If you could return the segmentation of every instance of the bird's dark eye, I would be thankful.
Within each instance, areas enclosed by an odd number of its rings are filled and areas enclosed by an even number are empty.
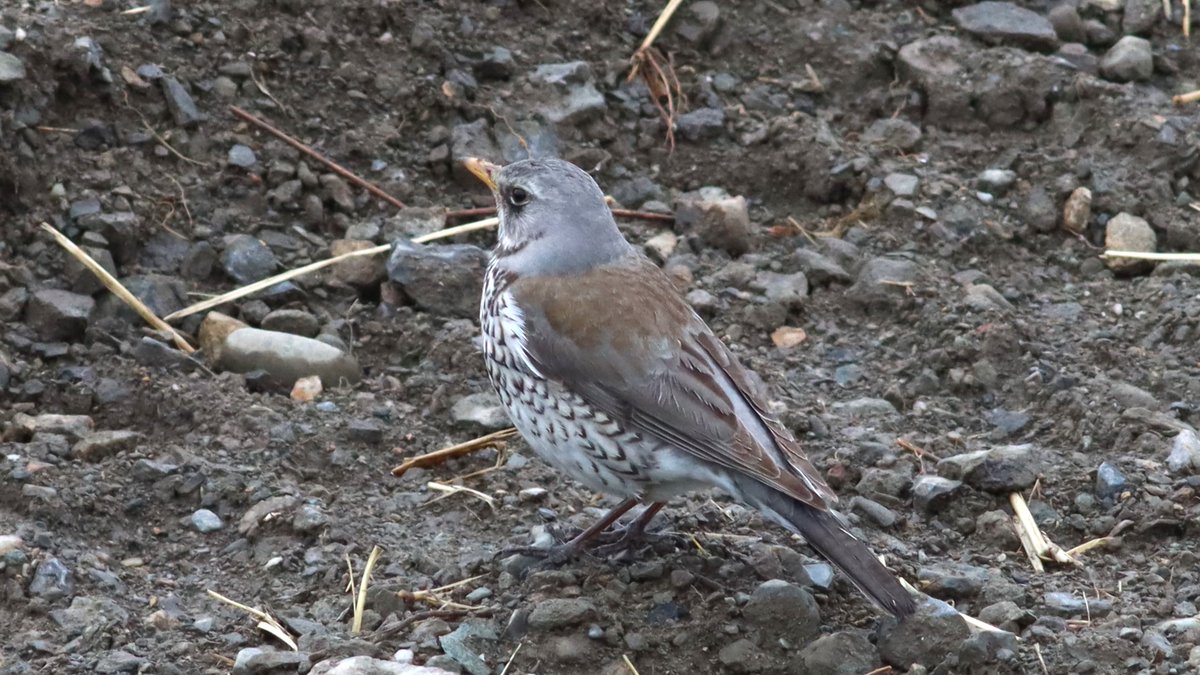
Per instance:
[[[511,205],[517,207],[523,206],[529,203],[530,199],[530,194],[524,189],[519,187],[515,187],[510,190],[508,199]]]

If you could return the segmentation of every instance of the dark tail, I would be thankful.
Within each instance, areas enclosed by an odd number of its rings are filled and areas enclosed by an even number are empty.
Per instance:
[[[815,508],[761,484],[747,487],[747,501],[786,528],[803,536],[814,550],[842,571],[866,597],[884,610],[900,619],[915,613],[916,606],[913,597],[900,583],[894,573],[887,569],[864,543],[848,532],[838,517],[828,511]]]

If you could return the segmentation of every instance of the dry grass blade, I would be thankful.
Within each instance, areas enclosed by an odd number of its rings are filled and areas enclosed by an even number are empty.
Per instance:
[[[674,13],[682,3],[683,0],[670,0],[667,4],[656,20],[652,27],[635,53],[635,59],[637,52],[643,52],[649,49],[670,20]],[[635,71],[631,73],[629,79],[632,80],[635,74],[638,64],[635,60],[633,66]]]
[[[1200,262],[1200,253],[1167,253],[1111,250],[1107,250],[1101,255],[1104,257],[1115,257],[1159,261],[1171,261]]]
[[[506,675],[517,655],[523,646],[524,642],[520,642],[510,655],[499,675]]]
[[[380,546],[374,546],[368,557],[361,576],[354,602],[354,609],[352,627],[352,634],[358,635],[361,631],[370,575],[382,552]]]
[[[633,675],[640,675],[640,674],[630,659],[627,654],[622,654],[622,658],[626,666]]]
[[[389,252],[392,247],[390,243],[369,248],[353,251],[324,260],[315,262],[253,283],[189,306],[168,315],[164,320],[173,321],[215,307],[269,288],[279,283],[314,272],[347,259]],[[468,232],[494,227],[499,222],[495,217],[479,221],[448,228],[414,238],[414,243],[423,243]]]
[[[504,441],[515,436],[517,432],[515,428],[507,428],[461,443],[410,458],[392,470],[392,474],[397,477],[401,476],[409,470],[415,468],[423,468],[442,463],[452,458],[474,452],[489,447],[501,446]]]
[[[39,227],[53,236],[56,242],[97,277],[106,288],[132,308],[151,326],[157,330],[170,334],[177,347],[186,353],[192,353],[196,350],[173,328],[155,315],[149,308],[130,292],[115,278],[72,241],[49,224],[43,222]]]
[[[298,646],[294,639],[282,625],[272,616],[266,612],[235,601],[209,588],[206,592],[209,596],[247,613],[259,620],[258,628],[274,636],[294,651],[299,651]]]
[[[1040,645],[1034,642],[1035,652],[1041,668],[1044,675],[1049,675],[1049,670],[1041,652]]]
[[[1021,541],[1032,561],[1038,559],[1039,563],[1034,565],[1039,572],[1044,571],[1040,563],[1040,559],[1045,559],[1060,563],[1081,566],[1079,562],[1060,547],[1044,537],[1034,519],[1023,496],[1019,493],[1010,493],[1010,502],[1015,514],[1014,524],[1017,529]]]
[[[453,494],[464,493],[475,497],[485,502],[491,509],[495,510],[496,506],[494,498],[482,492],[463,486],[455,485],[451,485],[434,481],[431,481],[426,484],[428,488],[444,493],[448,496]]]
[[[1098,548],[1103,548],[1116,539],[1112,536],[1105,536],[1088,541],[1066,551],[1067,555],[1074,557],[1084,554]]]

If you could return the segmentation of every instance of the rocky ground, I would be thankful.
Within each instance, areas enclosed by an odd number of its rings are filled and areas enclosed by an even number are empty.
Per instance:
[[[0,381],[3,456],[0,460],[0,673],[808,673],[1179,673],[1200,670],[1199,568],[1200,266],[1100,258],[1103,248],[1200,252],[1200,219],[1191,181],[1200,179],[1196,104],[1172,105],[1171,96],[1200,88],[1198,53],[1181,29],[1182,5],[1151,0],[908,3],[900,0],[687,1],[657,42],[679,82],[673,146],[644,81],[627,82],[628,60],[661,9],[661,2],[398,2],[394,0],[152,3],[14,1],[0,8]],[[445,210],[486,205],[489,197],[455,162],[467,154],[512,161],[529,153],[561,156],[588,168],[624,208],[674,214],[677,222],[621,221],[765,383],[778,411],[840,494],[847,517],[898,572],[929,595],[1007,631],[974,633],[942,603],[902,627],[882,618],[805,546],[719,494],[676,499],[655,523],[672,536],[615,559],[587,558],[554,570],[494,554],[591,521],[609,503],[543,468],[520,441],[393,477],[400,460],[505,427],[475,344],[475,305],[489,232],[361,259],[220,307],[261,334],[212,316],[202,352],[189,357],[142,323],[37,226],[48,222],[82,247],[162,316],[202,298],[338,253],[442,229]],[[1009,494],[1024,493],[1045,536],[1066,548],[1104,537],[1074,565],[1031,566],[1012,526]],[[265,118],[408,204],[397,210],[229,111],[232,104]],[[351,632],[350,569],[357,580],[374,545],[384,550],[369,584],[361,634]],[[206,590],[269,611],[298,642],[294,651]],[[289,393],[296,357],[327,366],[325,390]],[[460,482],[492,500],[428,487],[499,465]],[[173,322],[195,344],[204,312]]]

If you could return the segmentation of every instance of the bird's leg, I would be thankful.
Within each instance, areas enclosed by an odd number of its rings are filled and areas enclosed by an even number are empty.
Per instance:
[[[498,555],[505,556],[515,554],[527,555],[533,557],[541,557],[549,564],[561,564],[579,555],[587,546],[589,542],[615,522],[623,515],[639,503],[639,500],[630,498],[622,502],[612,509],[602,518],[579,534],[568,541],[547,548],[529,547],[520,547],[505,549]]]
[[[629,525],[613,529],[610,534],[615,535],[615,539],[595,549],[596,554],[603,556],[618,553],[647,538],[646,528],[656,514],[667,504],[663,502],[653,502],[646,507]]]

